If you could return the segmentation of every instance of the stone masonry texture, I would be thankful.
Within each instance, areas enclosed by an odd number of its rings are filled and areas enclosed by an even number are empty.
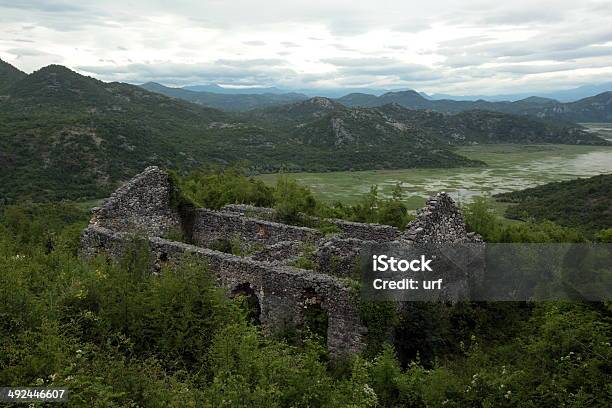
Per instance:
[[[154,272],[164,263],[177,261],[186,254],[199,258],[205,263],[221,285],[231,292],[246,285],[254,291],[261,310],[259,320],[267,331],[281,330],[288,325],[296,327],[303,325],[305,309],[314,296],[328,315],[327,346],[330,353],[334,357],[363,350],[367,331],[360,319],[354,296],[343,278],[355,276],[361,248],[368,244],[392,242],[454,243],[480,242],[480,238],[466,232],[462,215],[448,194],[441,193],[431,198],[415,220],[409,223],[404,231],[385,225],[355,223],[342,220],[325,220],[336,225],[340,232],[333,236],[324,236],[318,229],[294,226],[276,222],[273,209],[240,205],[229,205],[218,211],[196,208],[190,214],[189,244],[163,238],[184,228],[180,213],[172,205],[174,187],[168,174],[156,167],[149,167],[115,191],[100,207],[93,209],[90,224],[82,233],[80,251],[82,256],[90,257],[102,252],[114,258],[120,257],[136,233],[148,241],[153,260],[151,267]],[[248,248],[256,248],[251,255],[239,256],[212,249],[220,242],[234,240]],[[314,262],[313,270],[300,269],[288,265],[298,257],[306,257]],[[321,220],[313,219],[313,226]]]

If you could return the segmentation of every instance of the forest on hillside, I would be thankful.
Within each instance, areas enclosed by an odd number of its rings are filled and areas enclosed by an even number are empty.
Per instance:
[[[551,220],[563,225],[580,229],[588,234],[607,233],[603,230],[609,229],[612,224],[612,174],[605,174],[593,177],[546,184],[532,188],[500,194],[495,197],[498,201],[512,203],[507,209],[506,216],[515,219]]]

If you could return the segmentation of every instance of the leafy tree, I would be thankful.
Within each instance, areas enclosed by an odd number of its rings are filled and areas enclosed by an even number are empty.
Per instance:
[[[278,179],[273,193],[274,201],[274,208],[278,219],[288,223],[301,223],[303,214],[310,215],[315,215],[317,207],[317,202],[310,190],[308,188],[298,185],[296,181],[284,176]]]

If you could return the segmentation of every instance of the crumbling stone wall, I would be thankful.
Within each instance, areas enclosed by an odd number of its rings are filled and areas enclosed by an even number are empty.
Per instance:
[[[246,204],[228,204],[221,208],[221,211],[225,212],[234,213],[253,218],[256,218],[264,220],[273,221],[274,219],[275,213],[273,208],[262,207],[258,207]]]
[[[171,199],[174,188],[167,173],[161,171],[158,167],[153,166],[147,168],[141,173],[119,188],[98,207],[92,208],[92,217],[89,225],[104,227],[116,231],[126,231],[137,232],[151,236],[162,236],[176,229],[181,229],[181,223],[178,211],[171,206]]]
[[[348,221],[340,219],[325,219],[324,221],[337,227],[342,235],[348,238],[353,238],[381,242],[392,241],[398,239],[401,235],[401,231],[393,226],[369,223],[361,223]],[[274,210],[269,208],[238,204],[225,205],[220,211],[231,213],[236,213],[244,216],[266,220],[274,220]],[[303,215],[311,224],[316,225],[322,221],[320,218]]]
[[[360,223],[337,219],[333,219],[329,221],[340,229],[343,236],[356,239],[381,242],[393,241],[399,238],[401,234],[400,230],[392,226],[375,224]]]
[[[220,211],[201,209],[189,209],[187,224],[184,214],[173,207],[174,187],[168,175],[156,167],[149,167],[116,191],[98,208],[94,208],[89,227],[82,233],[81,252],[82,256],[92,256],[99,252],[104,252],[113,257],[119,257],[130,240],[131,232],[145,235],[154,256],[153,270],[159,270],[163,262],[171,262],[187,253],[204,260],[223,286],[232,291],[247,287],[256,295],[260,305],[259,321],[270,330],[277,330],[287,325],[300,326],[304,319],[304,311],[312,301],[318,302],[328,315],[327,345],[333,356],[363,350],[366,332],[349,289],[341,278],[354,276],[361,251],[367,244],[392,242],[439,243],[458,243],[481,242],[479,237],[466,232],[462,215],[450,197],[443,193],[436,195],[407,227],[403,234],[395,227],[335,220],[324,220],[337,226],[340,231],[336,236],[326,237],[316,229],[288,225],[275,222],[273,209],[239,205],[226,206]],[[229,240],[236,238],[247,245],[256,244],[264,247],[249,257],[237,256],[205,248],[218,240]],[[291,267],[286,264],[305,254],[305,242],[313,249],[309,255],[315,262],[314,270],[304,270]],[[180,228],[193,245],[162,239]],[[315,225],[319,219],[311,218]]]
[[[299,257],[305,255],[306,246],[303,242],[297,241],[283,241],[267,247],[251,255],[251,258],[258,261],[262,261],[277,264],[288,264],[294,261]]]
[[[448,244],[457,243],[483,242],[477,234],[467,232],[463,217],[459,209],[449,195],[445,191],[437,194],[428,200],[424,208],[418,210],[416,219],[410,222],[401,237],[404,241],[427,244],[442,243]]]
[[[360,252],[367,244],[375,244],[376,241],[369,241],[353,238],[332,237],[332,238],[320,243],[315,254],[315,269],[316,271],[334,276],[355,278],[359,277],[359,270]]]
[[[327,346],[332,356],[339,356],[346,353],[357,352],[363,349],[366,330],[360,322],[359,314],[349,289],[338,280],[330,276],[285,266],[277,266],[188,244],[166,240],[158,237],[149,237],[148,242],[154,257],[154,263],[178,261],[185,253],[204,261],[217,276],[221,285],[227,287],[230,291],[246,284],[254,290],[259,302],[261,313],[259,320],[270,331],[288,326],[299,327],[303,324],[303,312],[309,298],[315,294],[321,301],[321,305],[328,315]],[[84,232],[81,239],[82,255],[91,256],[102,251],[113,257],[121,257],[133,236],[124,232],[115,232],[103,227],[89,226]]]
[[[227,213],[198,208],[195,213],[192,235],[193,244],[204,246],[209,246],[214,242],[220,240],[229,240],[237,238],[247,243],[258,243],[266,245],[271,245],[286,241],[314,242],[324,236],[317,230],[310,228],[294,226],[242,216],[238,214]]]

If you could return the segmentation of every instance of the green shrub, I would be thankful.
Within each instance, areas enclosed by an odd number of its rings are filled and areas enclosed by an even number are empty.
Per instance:
[[[298,185],[296,181],[289,179],[286,175],[278,178],[274,191],[274,206],[276,217],[281,221],[292,224],[298,224],[303,222],[303,214],[308,215],[312,215],[316,212],[317,202],[309,189]]]
[[[494,213],[490,199],[485,197],[476,197],[472,203],[464,206],[463,211],[468,229],[482,235],[483,239],[488,242],[523,243],[572,243],[585,242],[586,240],[583,234],[577,230],[570,228],[560,226],[550,221],[517,223],[511,224],[503,223]]]

